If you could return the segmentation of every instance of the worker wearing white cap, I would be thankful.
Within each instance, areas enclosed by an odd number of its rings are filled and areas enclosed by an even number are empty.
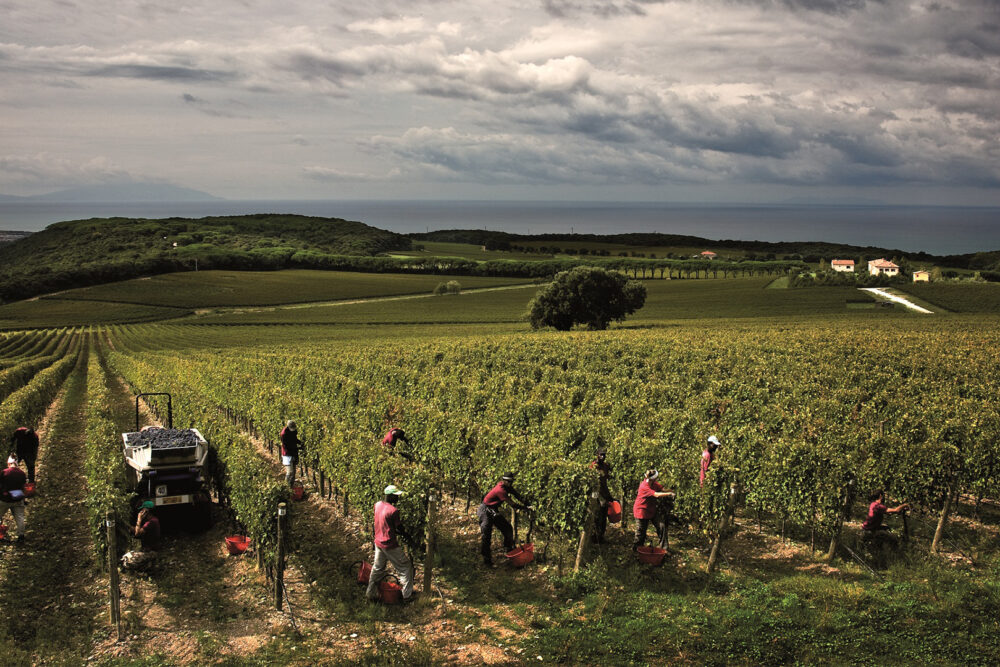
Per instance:
[[[412,542],[402,524],[396,503],[405,492],[390,484],[384,490],[384,500],[376,503],[374,507],[374,541],[375,549],[374,560],[366,593],[367,598],[372,601],[378,601],[378,584],[385,576],[387,561],[392,564],[397,572],[402,590],[402,597],[405,602],[413,596],[413,564],[398,543],[397,536],[401,536]]]
[[[702,452],[700,479],[700,485],[703,485],[710,465],[714,459],[715,452],[721,444],[717,436],[713,435],[708,437],[706,449]]]

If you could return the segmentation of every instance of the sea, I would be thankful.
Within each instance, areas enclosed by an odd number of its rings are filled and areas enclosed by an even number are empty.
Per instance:
[[[0,202],[0,230],[38,231],[57,221],[110,217],[157,218],[178,217],[189,218],[256,213],[282,213],[350,219],[402,234],[445,229],[483,229],[529,234],[556,233],[585,233],[602,234],[645,232],[691,235],[713,240],[806,241],[821,241],[945,255],[1000,250],[1000,207],[966,207],[870,205],[737,205],[622,202],[465,201],[394,200],[288,201],[254,201],[220,200],[201,202],[105,203]]]

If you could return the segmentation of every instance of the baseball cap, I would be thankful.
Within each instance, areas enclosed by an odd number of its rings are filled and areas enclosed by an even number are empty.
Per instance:
[[[400,496],[405,494],[405,492],[399,489],[394,485],[390,485],[384,488],[384,495],[395,495]]]
[[[501,479],[505,481],[513,481],[516,475],[512,472],[508,472],[503,475]]]
[[[155,505],[155,503],[151,500],[142,501],[141,508],[148,509],[154,509]]]
[[[721,443],[718,438],[714,435],[711,435],[713,436],[708,437],[708,442],[716,445],[717,446],[721,446]]]
[[[15,466],[17,465],[17,461],[15,457],[14,456],[10,456],[7,460],[7,465],[10,466]]]
[[[289,430],[293,432],[297,430],[297,426],[294,420],[288,420],[286,424],[286,426]]]

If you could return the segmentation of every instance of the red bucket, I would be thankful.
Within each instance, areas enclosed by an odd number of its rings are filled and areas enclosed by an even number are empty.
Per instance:
[[[357,584],[366,586],[369,582],[372,569],[372,565],[366,561],[361,561],[357,575]]]
[[[506,553],[509,563],[515,567],[522,567],[533,561],[534,557],[534,547],[533,543],[528,543],[520,546],[511,551]]]
[[[292,487],[292,499],[295,501],[301,501],[304,496],[304,488],[302,484],[297,484]]]
[[[6,537],[7,530],[8,530],[7,526],[0,524],[0,540],[5,539]]]
[[[661,565],[667,552],[664,548],[642,546],[637,549],[636,554],[639,561],[646,564],[655,565]]]
[[[622,507],[619,501],[613,500],[608,505],[607,509],[608,521],[611,523],[617,523],[621,520],[622,514]]]
[[[239,555],[244,553],[247,549],[250,543],[250,539],[245,536],[230,536],[225,538],[225,542],[230,555]]]
[[[23,490],[25,497],[29,498],[34,496],[36,493],[36,486],[34,482],[29,482],[24,485]]]
[[[387,578],[378,583],[380,596],[380,600],[383,604],[392,605],[399,604],[402,600],[402,587],[396,581],[391,581]]]

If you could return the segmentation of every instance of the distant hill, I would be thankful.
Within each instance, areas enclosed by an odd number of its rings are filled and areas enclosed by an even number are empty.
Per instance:
[[[132,183],[76,187],[43,194],[25,197],[16,197],[8,195],[0,195],[0,201],[43,202],[106,203],[127,202],[195,202],[220,201],[221,198],[197,190],[166,184],[144,183]]]
[[[896,249],[821,242],[777,242],[726,240],[713,240],[694,236],[657,233],[632,233],[603,235],[589,234],[542,234],[530,235],[474,229],[470,230],[442,230],[408,235],[415,242],[426,241],[474,244],[497,250],[518,249],[522,244],[543,242],[566,252],[572,252],[575,244],[605,243],[626,246],[643,246],[652,247],[673,246],[697,248],[723,253],[727,250],[738,250],[750,255],[768,259],[800,259],[807,262],[817,262],[821,259],[845,258],[856,259],[863,256],[872,259],[879,257],[908,259],[912,261],[957,268],[995,271],[1000,270],[1000,251],[941,256],[922,252],[910,252]]]
[[[272,214],[193,219],[175,218],[157,220],[116,218],[60,222],[14,242],[0,246],[0,300],[9,301],[68,288],[91,285],[141,276],[195,268],[278,269],[297,265],[298,258],[313,260],[329,256],[373,256],[387,251],[408,249],[412,245],[407,237],[363,224],[339,219]]]

